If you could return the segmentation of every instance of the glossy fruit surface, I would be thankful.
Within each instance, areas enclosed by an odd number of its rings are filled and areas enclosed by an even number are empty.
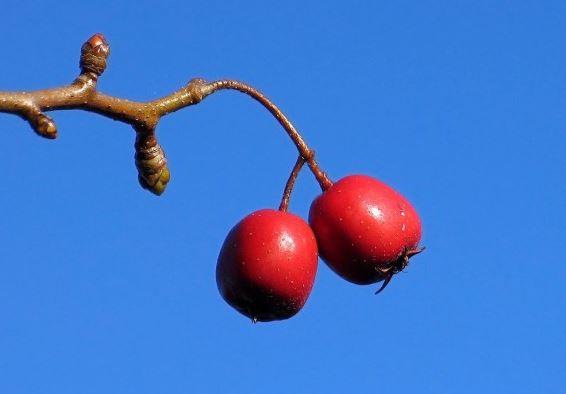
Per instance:
[[[309,222],[316,236],[320,255],[329,267],[345,279],[356,284],[369,284],[390,279],[392,274],[402,270],[410,255],[417,250],[421,235],[421,222],[415,210],[408,201],[395,190],[374,178],[362,175],[353,175],[342,178],[315,199],[310,207]]]
[[[217,263],[216,278],[219,291],[226,302],[240,312],[256,321],[282,320],[292,317],[302,308],[311,292],[317,269],[317,246],[313,232],[304,220],[293,214],[276,210],[264,209],[252,213],[237,224],[228,234],[221,249]]]

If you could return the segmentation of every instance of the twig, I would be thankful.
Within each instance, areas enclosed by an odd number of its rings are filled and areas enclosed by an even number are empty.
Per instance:
[[[40,136],[50,139],[57,138],[57,128],[55,122],[45,112],[60,110],[86,110],[131,125],[137,134],[135,147],[136,151],[136,164],[141,185],[156,194],[162,194],[169,180],[169,172],[164,152],[157,142],[155,131],[160,119],[166,115],[191,105],[199,103],[206,97],[220,90],[231,89],[244,93],[261,103],[279,122],[297,147],[299,154],[308,164],[322,189],[326,190],[332,183],[316,162],[311,150],[286,116],[266,97],[256,89],[242,82],[231,80],[221,80],[209,83],[200,78],[192,79],[183,87],[167,96],[148,102],[137,102],[103,94],[97,90],[98,79],[105,71],[111,47],[101,33],[92,36],[81,48],[80,66],[81,70],[80,74],[71,84],[55,88],[25,92],[0,92],[0,112],[16,114],[29,122],[34,131]]]

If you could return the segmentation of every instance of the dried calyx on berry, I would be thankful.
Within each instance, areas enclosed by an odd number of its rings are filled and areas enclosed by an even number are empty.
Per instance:
[[[376,295],[383,291],[387,286],[395,275],[401,272],[406,268],[409,263],[410,258],[424,251],[426,247],[418,247],[410,250],[406,248],[400,255],[398,259],[390,266],[386,268],[375,268],[379,271],[385,276],[376,283],[381,282],[381,286],[375,293]]]
[[[110,47],[104,36],[100,33],[97,33],[84,43],[81,49],[80,66],[83,73],[90,72],[98,76],[102,74],[106,68],[107,63],[107,59],[110,53]]]
[[[135,162],[138,172],[138,179],[142,187],[157,195],[161,195],[164,191],[170,179],[170,173],[167,165],[167,161],[163,150],[157,141],[154,131],[137,131],[137,135],[135,145]]]

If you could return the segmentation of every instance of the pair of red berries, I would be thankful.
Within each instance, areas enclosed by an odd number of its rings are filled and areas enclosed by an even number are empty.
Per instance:
[[[370,284],[383,281],[382,290],[392,277],[407,265],[409,257],[421,251],[418,247],[421,236],[421,223],[416,211],[404,197],[387,185],[368,176],[355,175],[344,178],[333,184],[313,201],[309,215],[309,224],[296,215],[282,211],[267,209],[257,211],[244,218],[229,233],[219,253],[216,274],[217,284],[221,294],[228,304],[254,321],[267,321],[287,319],[294,315],[303,307],[313,287],[319,254],[329,267],[346,280],[358,284]]]

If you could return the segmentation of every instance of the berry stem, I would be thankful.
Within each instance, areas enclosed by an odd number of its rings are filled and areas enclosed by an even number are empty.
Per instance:
[[[286,183],[284,191],[280,205],[279,210],[283,212],[287,212],[293,188],[300,171],[305,163],[305,159],[299,155]]]
[[[236,90],[253,98],[265,107],[277,120],[285,130],[296,146],[300,156],[304,159],[323,191],[328,189],[332,185],[332,181],[328,177],[315,160],[313,152],[293,125],[280,109],[263,94],[261,92],[247,84],[236,80],[219,80],[207,84],[202,87],[203,97],[221,90]]]

